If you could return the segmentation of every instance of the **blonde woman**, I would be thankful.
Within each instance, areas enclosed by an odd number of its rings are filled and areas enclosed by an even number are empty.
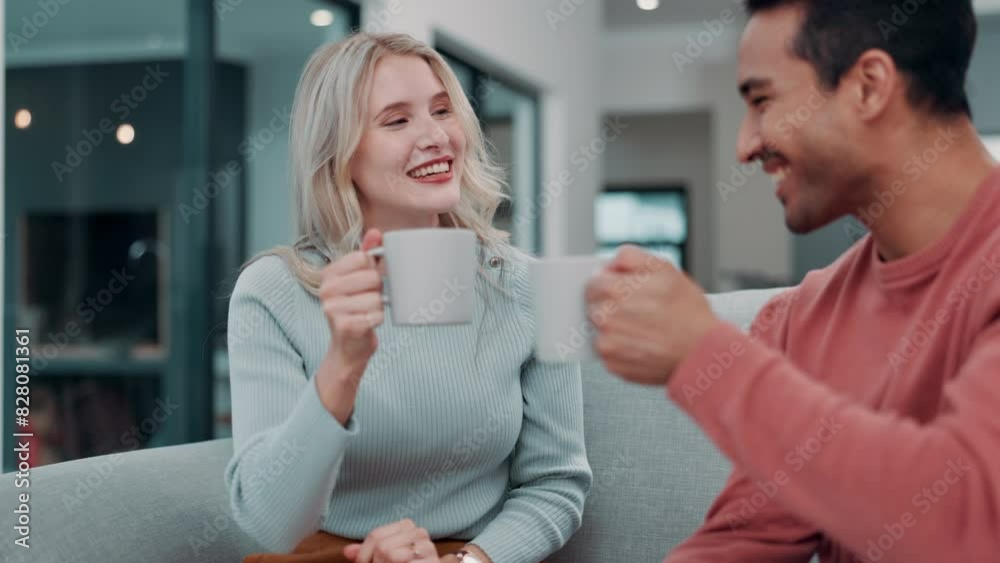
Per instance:
[[[534,361],[525,256],[513,250],[490,222],[503,196],[500,171],[491,164],[476,117],[454,74],[436,51],[405,35],[360,34],[318,50],[307,63],[296,93],[291,132],[291,149],[299,240],[291,247],[280,247],[244,267],[230,304],[229,339],[233,412],[234,456],[225,474],[236,522],[273,554],[250,555],[245,561],[286,562],[293,561],[535,563],[562,547],[579,525],[592,478],[584,450],[580,369],[574,364],[545,365]],[[475,320],[470,326],[397,327],[384,317],[380,268],[364,251],[381,243],[381,232],[411,228],[465,228],[476,232],[481,247]]]

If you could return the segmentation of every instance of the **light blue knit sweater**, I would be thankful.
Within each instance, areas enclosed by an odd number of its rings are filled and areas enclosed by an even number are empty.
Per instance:
[[[580,525],[584,503],[592,481],[583,439],[581,378],[578,364],[541,364],[533,358],[533,323],[525,254],[506,250],[503,257],[485,252],[483,276],[478,276],[475,322],[466,326],[394,327],[389,316],[377,331],[379,346],[361,382],[352,419],[345,430],[322,405],[312,378],[329,346],[330,333],[318,300],[301,287],[281,259],[272,255],[259,260],[242,272],[231,299],[228,327],[232,398],[234,455],[224,475],[238,524],[271,551],[286,552],[316,529],[359,540],[376,527],[409,517],[435,537],[472,540],[497,563],[536,563],[563,546]]]

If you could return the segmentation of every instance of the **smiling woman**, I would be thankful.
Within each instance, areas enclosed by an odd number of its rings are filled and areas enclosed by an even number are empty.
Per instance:
[[[237,523],[274,553],[249,556],[247,562],[287,563],[304,560],[481,563],[496,561],[536,563],[562,547],[581,523],[583,503],[592,480],[582,437],[582,392],[578,364],[542,364],[534,358],[527,257],[515,250],[491,220],[505,197],[501,169],[492,162],[478,120],[453,71],[436,51],[406,35],[362,33],[319,49],[308,61],[298,85],[292,114],[290,150],[298,229],[297,241],[258,256],[243,269],[231,299],[229,322],[234,454],[225,474]],[[464,325],[412,328],[395,321],[401,305],[387,318],[382,277],[370,252],[382,244],[382,231],[392,231],[386,241],[412,240],[420,233],[474,237],[479,246],[478,259],[469,245],[469,271],[480,270],[474,286],[474,316]],[[303,444],[293,463],[281,463],[281,451],[289,443]],[[282,467],[277,478],[260,479],[273,465]]]
[[[432,226],[440,224],[438,217],[456,206],[460,197],[459,180],[463,171],[462,161],[465,155],[466,141],[461,122],[455,116],[450,97],[425,61],[417,57],[387,56],[376,67],[369,101],[367,127],[352,163],[352,176],[358,187],[363,212],[370,227],[379,226],[382,230]]]

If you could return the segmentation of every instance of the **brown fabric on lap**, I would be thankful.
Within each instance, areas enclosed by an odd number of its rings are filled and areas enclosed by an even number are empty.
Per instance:
[[[317,532],[301,541],[290,554],[251,554],[244,559],[242,563],[351,563],[343,554],[343,548],[353,543],[360,543],[356,540],[351,540],[323,532]],[[466,542],[459,540],[443,540],[434,542],[440,556],[456,552],[462,548]]]

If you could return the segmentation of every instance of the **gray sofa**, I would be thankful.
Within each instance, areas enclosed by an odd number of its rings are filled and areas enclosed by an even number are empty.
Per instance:
[[[5,474],[0,482],[0,531],[0,562],[97,563],[238,562],[246,554],[263,550],[232,521],[222,477],[224,467],[232,453],[231,441],[224,439],[186,445],[143,450],[51,465],[31,473],[31,550],[12,545],[14,501],[21,490],[14,487],[13,474]],[[699,525],[708,506],[728,475],[729,464],[684,414],[666,400],[664,389],[632,386],[606,373],[598,363],[584,365],[585,430],[588,453],[595,475],[594,486],[587,503],[582,528],[562,550],[547,560],[556,563],[657,562]],[[765,289],[710,296],[717,314],[746,329],[756,312],[777,291]]]

